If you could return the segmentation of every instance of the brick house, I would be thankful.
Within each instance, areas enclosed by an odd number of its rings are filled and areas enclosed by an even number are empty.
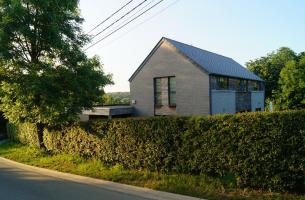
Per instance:
[[[205,115],[212,114],[233,113],[249,111],[264,111],[264,84],[263,80],[232,59],[221,55],[217,54],[167,38],[162,38],[143,62],[133,74],[129,80],[130,84],[131,101],[133,108],[134,115],[139,116],[170,115]]]

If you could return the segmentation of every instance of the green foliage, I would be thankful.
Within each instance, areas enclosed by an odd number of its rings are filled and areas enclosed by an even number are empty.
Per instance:
[[[295,109],[304,108],[304,87],[305,78],[304,67],[304,56],[305,52],[301,52],[298,56],[294,51],[286,47],[283,47],[278,50],[269,54],[268,55],[247,63],[246,64],[249,70],[255,73],[261,77],[265,80],[265,95],[268,102],[272,101],[275,105],[275,108],[279,110],[288,109]]]
[[[304,169],[305,163],[305,111],[287,111],[285,112],[263,113],[248,113],[233,115],[227,115],[207,117],[167,117],[123,119],[94,121],[83,124],[78,124],[59,130],[45,131],[44,140],[47,149],[56,152],[70,153],[101,160],[107,166],[114,166],[118,164],[127,169],[145,170],[168,173],[180,173],[197,175],[203,174],[230,179],[230,184],[257,189],[284,191],[300,191],[304,189],[305,173]]]
[[[130,104],[130,93],[128,92],[114,92],[112,93],[107,93],[103,95],[103,104],[106,105],[121,105]]]
[[[59,154],[55,154],[49,151],[45,151],[40,149],[22,145],[11,142],[7,142],[0,145],[0,156],[27,164],[59,171],[112,181],[164,191],[192,196],[213,200],[219,199],[250,200],[262,199],[269,200],[277,200],[281,199],[298,200],[305,199],[304,195],[281,193],[276,193],[268,191],[264,192],[259,190],[245,189],[237,188],[231,179],[235,179],[231,175],[227,175],[222,178],[213,177],[202,174],[198,176],[183,174],[167,174],[151,172],[144,170],[131,170],[125,169],[119,164],[109,167],[105,166],[101,161],[94,159],[85,159],[79,156],[61,153]]]
[[[212,199],[219,199],[219,198],[230,194],[224,194],[224,185],[220,179],[203,175],[197,176],[179,174],[169,175],[145,171],[123,169],[122,165],[117,165],[110,167],[104,166],[101,161],[94,159],[85,159],[79,156],[61,153],[62,154],[56,154],[44,151],[36,148],[25,146],[16,143],[9,142],[0,145],[0,156],[8,158],[23,163],[60,171],[75,174],[112,181],[154,189],[193,196]],[[227,190],[234,190],[235,188],[226,187]],[[238,188],[236,192],[238,193]]]
[[[303,55],[300,59],[299,61],[292,61],[288,62],[284,68],[282,70],[280,76],[279,85],[280,83],[280,89],[277,95],[277,101],[276,105],[281,109],[292,109],[305,108],[305,55]]]
[[[266,114],[254,113],[239,115],[233,115],[210,117],[178,118],[164,118],[130,119],[92,122],[88,127],[95,130],[94,135],[86,133],[80,128],[71,128],[54,141],[58,146],[46,144],[47,148],[51,148],[66,152],[72,152],[88,156],[90,151],[92,156],[99,158],[105,163],[110,165],[121,164],[126,168],[141,169],[148,169],[154,171],[189,173],[196,174],[205,173],[223,176],[228,171],[234,174],[239,185],[264,188],[269,188],[279,190],[292,189],[304,182],[304,171],[303,167],[305,163],[303,156],[305,152],[304,146],[305,138],[305,111]],[[99,127],[107,128],[107,132]],[[45,138],[49,137],[48,133]]]
[[[37,133],[37,129],[35,125],[30,123],[25,123],[16,125],[11,123],[8,123],[7,126],[7,134],[9,139],[13,141],[17,141],[23,144],[26,144],[35,147],[39,146],[38,136]]]
[[[23,1],[7,0],[0,0],[0,76],[0,99],[1,103],[0,108],[4,113],[5,117],[12,123],[28,122],[37,124],[40,131],[44,125],[48,127],[63,125],[75,121],[83,108],[90,108],[100,100],[100,95],[104,86],[111,83],[111,77],[103,72],[101,63],[97,57],[89,58],[86,56],[82,49],[89,40],[87,35],[83,34],[81,27],[83,20],[80,16],[78,5],[78,0],[61,0],[39,1],[27,0]]]
[[[295,52],[290,49],[286,47],[282,47],[275,52],[270,53],[263,57],[247,62],[246,65],[248,69],[256,74],[265,80],[265,95],[267,99],[272,98],[274,98],[272,96],[278,89],[279,88],[278,83],[280,75],[282,69],[288,61],[295,60],[297,59],[297,56]]]

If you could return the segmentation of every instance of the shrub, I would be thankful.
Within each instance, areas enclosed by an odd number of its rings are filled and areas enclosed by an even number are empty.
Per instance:
[[[31,146],[35,146],[39,147],[39,142],[38,138],[37,129],[35,125],[30,123],[26,123],[15,125],[17,124],[8,123],[7,126],[7,132],[8,138],[12,140],[21,142],[22,144],[26,144]]]
[[[305,111],[288,111],[286,112],[264,113],[248,113],[233,115],[227,115],[196,117],[166,117],[134,118],[94,121],[83,124],[78,124],[58,130],[45,131],[44,140],[47,149],[58,152],[72,153],[87,157],[94,157],[99,159],[104,163],[110,166],[121,165],[126,168],[147,170],[170,173],[203,174],[218,176],[234,176],[239,187],[247,187],[283,191],[300,190],[304,189],[305,173]]]

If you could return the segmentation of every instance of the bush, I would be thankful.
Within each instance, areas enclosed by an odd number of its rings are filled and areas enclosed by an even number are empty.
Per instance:
[[[229,115],[197,117],[167,117],[133,118],[95,121],[82,124],[78,124],[59,130],[45,131],[44,140],[47,149],[57,152],[73,153],[87,157],[94,157],[99,159],[104,163],[110,166],[118,164],[130,169],[146,169],[152,171],[171,173],[206,174],[217,176],[234,176],[238,185],[242,187],[247,187],[283,191],[300,190],[304,189],[305,169],[305,111],[289,111],[285,112],[265,113],[248,113],[233,115]]]
[[[14,141],[17,141],[23,144],[27,144],[27,145],[39,147],[39,142],[38,138],[37,129],[35,125],[34,124],[26,123],[16,125],[11,123],[8,123],[7,126],[7,132],[8,138]]]

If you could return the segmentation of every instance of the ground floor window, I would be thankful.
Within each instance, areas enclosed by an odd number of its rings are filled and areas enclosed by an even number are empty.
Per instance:
[[[162,93],[161,80],[161,78],[155,78],[154,81],[155,97],[155,105],[158,106],[162,106],[162,95],[161,97]]]
[[[155,106],[165,106],[163,105],[172,106],[176,106],[176,77],[172,76],[168,77],[166,77],[154,78],[154,98]]]
[[[176,106],[176,78],[174,77],[169,77],[168,80],[168,90],[169,88],[168,93],[169,105],[172,106]]]
[[[258,112],[259,111],[263,111],[261,110],[263,109],[259,108],[254,109]]]

